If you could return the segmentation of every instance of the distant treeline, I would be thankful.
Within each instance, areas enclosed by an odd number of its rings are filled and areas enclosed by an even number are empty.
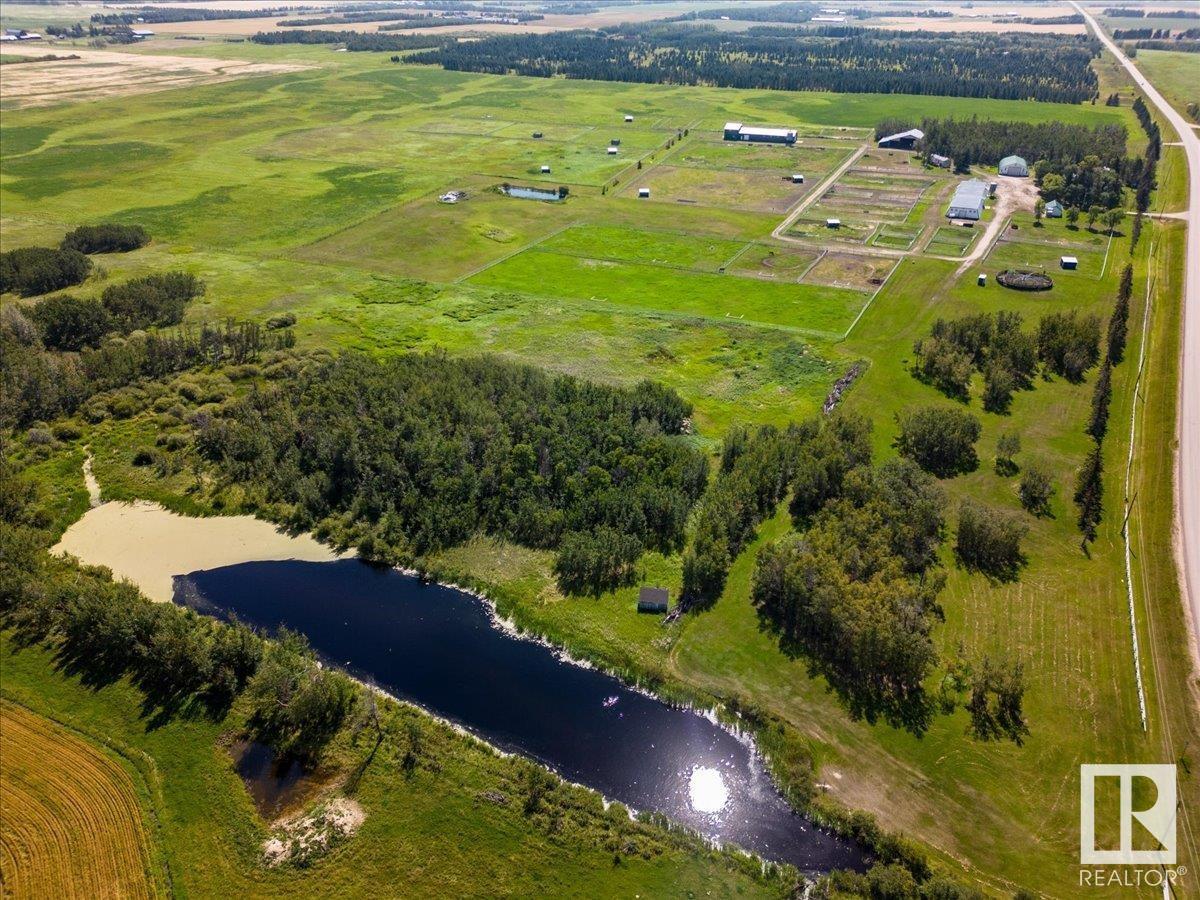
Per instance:
[[[1117,40],[1147,40],[1188,42],[1200,39],[1200,28],[1190,28],[1185,30],[1177,31],[1167,28],[1141,28],[1137,29],[1115,29],[1112,36]],[[1165,49],[1176,49],[1172,45]]]
[[[446,38],[430,35],[397,35],[349,31],[345,32],[322,30],[298,30],[259,33],[249,38],[252,42],[265,45],[288,44],[345,44],[348,51],[401,51],[434,47],[443,42]]]
[[[724,20],[803,24],[811,21],[814,16],[820,15],[820,8],[816,3],[802,2],[797,3],[755,4],[746,6],[699,10],[672,18],[667,21]],[[870,11],[863,9],[839,9],[839,14],[856,18],[866,18],[872,15]]]
[[[100,13],[91,15],[91,21],[98,24],[119,25],[131,25],[141,23],[150,24],[249,18],[259,18],[284,14],[294,11],[297,7],[281,7],[265,9],[214,9],[171,7],[151,7],[147,6],[114,13]]]
[[[1118,18],[1143,18],[1147,17],[1160,18],[1200,19],[1200,12],[1189,10],[1167,10],[1136,8],[1106,8],[1102,14],[1107,17]]]
[[[1200,41],[1192,40],[1185,41],[1173,40],[1169,41],[1157,40],[1145,40],[1135,42],[1134,50],[1160,50],[1173,52],[1194,53],[1200,52]]]
[[[628,389],[600,386],[489,358],[463,360],[417,353],[378,361],[365,354],[345,354],[276,389],[259,392],[230,407],[199,431],[197,447],[227,479],[244,485],[295,527],[324,533],[376,560],[411,563],[429,552],[455,546],[482,531],[537,548],[569,548],[569,560],[560,557],[557,570],[565,588],[597,590],[622,582],[645,549],[679,550],[690,508],[705,486],[706,457],[677,438],[691,409],[676,393],[647,381]]]
[[[1081,14],[1062,15],[1064,16],[1044,17],[1027,16],[1017,17],[994,17],[993,22],[997,24],[1021,24],[1050,25],[1083,24],[1085,20]]]
[[[573,31],[534,35],[502,35],[464,43],[448,43],[410,58],[411,62],[441,65],[448,70],[647,83],[698,84],[740,88],[943,95],[1079,103],[1096,96],[1098,80],[1090,65],[1101,45],[1083,35],[898,32],[839,26],[798,32],[789,28],[756,28],[744,33],[719,31],[711,26],[654,23],[647,25],[624,25],[608,31]]]

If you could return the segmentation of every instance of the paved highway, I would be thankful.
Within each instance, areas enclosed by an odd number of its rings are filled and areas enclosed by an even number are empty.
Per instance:
[[[1189,613],[1191,629],[1190,642],[1194,658],[1200,663],[1200,563],[1200,135],[1166,100],[1101,28],[1089,12],[1072,0],[1072,4],[1083,16],[1104,45],[1128,71],[1135,82],[1178,133],[1187,158],[1189,172],[1186,250],[1180,403],[1176,468],[1177,514],[1177,553],[1185,605]]]

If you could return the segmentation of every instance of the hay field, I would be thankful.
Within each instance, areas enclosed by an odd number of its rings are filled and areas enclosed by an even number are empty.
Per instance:
[[[281,74],[301,70],[300,66],[283,63],[262,63],[220,60],[202,57],[140,54],[73,48],[61,51],[62,55],[76,55],[80,59],[62,59],[6,67],[0,97],[0,107],[5,110],[94,100],[221,82],[239,78]],[[21,45],[4,49],[6,54],[25,56],[44,56],[48,50],[41,46]]]
[[[0,706],[0,869],[4,872],[5,897],[52,897],[58,900],[105,898],[149,898],[163,895],[153,875],[150,843],[134,784],[125,769],[109,755],[56,724],[13,703],[3,702]]]

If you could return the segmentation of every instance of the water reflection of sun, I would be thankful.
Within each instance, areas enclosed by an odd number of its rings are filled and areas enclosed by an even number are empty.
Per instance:
[[[694,766],[689,779],[689,796],[691,808],[699,812],[713,814],[720,812],[728,803],[728,790],[721,775],[716,769],[700,766]]]

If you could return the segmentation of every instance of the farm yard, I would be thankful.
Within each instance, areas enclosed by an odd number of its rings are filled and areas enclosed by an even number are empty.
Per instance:
[[[940,481],[951,513],[941,560],[948,578],[933,639],[945,659],[1016,658],[1025,668],[1028,733],[1021,742],[972,740],[964,705],[914,728],[851,710],[829,681],[767,628],[750,599],[756,552],[795,529],[783,504],[732,561],[725,589],[710,607],[666,623],[635,613],[635,586],[565,596],[556,585],[550,554],[488,535],[428,556],[430,568],[500,598],[503,616],[582,657],[684,698],[760,714],[782,743],[770,753],[790,778],[810,754],[820,763],[813,789],[823,800],[873,814],[885,829],[918,837],[939,868],[1006,897],[1038,870],[1048,896],[1072,895],[1079,812],[1063,774],[1087,757],[1154,758],[1139,722],[1120,541],[1133,364],[1113,368],[1113,429],[1104,448],[1105,517],[1089,554],[1082,553],[1071,492],[1091,439],[1085,433],[1097,368],[1074,380],[1050,373],[1015,391],[1007,411],[984,408],[984,373],[973,370],[965,395],[951,399],[915,374],[914,348],[941,319],[1017,311],[1032,334],[1047,311],[1109,317],[1124,264],[1136,267],[1128,346],[1170,347],[1178,334],[1179,223],[1149,220],[1136,247],[1125,225],[1110,234],[992,207],[972,229],[946,224],[945,203],[962,176],[924,167],[914,153],[863,147],[884,117],[936,115],[1140,127],[1126,102],[1119,106],[916,96],[744,90],[470,74],[392,62],[387,54],[163,38],[114,55],[140,60],[172,55],[219,74],[127,96],[105,87],[6,111],[0,139],[0,249],[56,245],[73,226],[104,221],[144,225],[154,239],[129,253],[100,253],[86,281],[61,293],[90,299],[131,278],[174,269],[198,276],[207,292],[188,305],[183,324],[292,315],[299,350],[489,354],[614,386],[651,379],[677,391],[690,407],[685,443],[719,461],[722,441],[734,426],[786,425],[819,413],[836,381],[854,372],[842,406],[869,419],[876,460],[894,457],[902,413],[917,405],[955,406],[979,419],[976,468]],[[149,755],[166,772],[162,849],[150,830],[116,825],[120,808],[143,815],[145,786],[106,752],[5,702],[3,731],[44,756],[47,740],[86,761],[93,806],[105,805],[107,858],[132,896],[160,893],[159,854],[184,862],[179,892],[311,893],[315,876],[338,889],[364,893],[399,867],[425,895],[478,890],[478,871],[500,871],[492,893],[757,896],[762,885],[675,844],[614,858],[615,815],[582,799],[551,825],[521,813],[519,761],[494,756],[425,722],[426,740],[446,754],[446,769],[405,774],[391,755],[363,781],[368,818],[361,835],[312,869],[261,870],[251,848],[265,833],[219,745],[234,723],[183,719],[149,732],[126,681],[94,690],[55,665],[51,650],[19,648],[4,635],[5,692],[41,711],[111,726],[116,739]],[[188,471],[161,478],[134,453],[155,446],[154,424],[109,413],[81,423],[79,442],[51,444],[34,472],[55,497],[78,494],[83,443],[94,450],[99,477],[119,495],[194,505]],[[951,546],[960,502],[973,499],[1022,517],[1029,531],[1019,580],[994,579],[959,563]],[[1143,462],[1138,553],[1169,554],[1171,463],[1156,438],[1133,448]],[[1164,568],[1138,587],[1142,644],[1179,625],[1175,579]],[[1147,368],[1138,429],[1160,436],[1174,419],[1173,369]],[[1179,658],[1145,672],[1153,726],[1187,718],[1169,691]],[[796,127],[796,146],[722,142],[719,126],[730,119]],[[1046,516],[1027,516],[1019,506],[1020,473],[1036,465],[1054,485]],[[683,556],[666,548],[639,559],[639,574],[680,594]],[[995,284],[1000,269],[1042,269],[1055,280],[1051,291],[1027,295]],[[1017,475],[994,464],[999,440],[1018,433]],[[503,185],[558,190],[554,201],[506,196]],[[1179,194],[1182,166],[1161,166],[1159,192]]]

